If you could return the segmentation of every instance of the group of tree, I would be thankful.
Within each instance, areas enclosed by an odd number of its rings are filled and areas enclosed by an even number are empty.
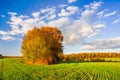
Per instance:
[[[105,58],[120,58],[120,53],[112,52],[100,52],[96,53],[92,52],[94,53],[84,53],[72,54],[64,55],[63,60],[64,61],[79,61],[77,62],[82,61],[105,61]]]
[[[58,63],[62,58],[63,48],[62,44],[63,38],[61,31],[54,27],[46,26],[44,28],[44,26],[40,28],[33,27],[35,28],[33,29],[28,31],[24,38],[23,39],[21,50],[23,54],[23,58],[25,63],[30,64],[36,64],[40,65],[41,64],[49,64]]]

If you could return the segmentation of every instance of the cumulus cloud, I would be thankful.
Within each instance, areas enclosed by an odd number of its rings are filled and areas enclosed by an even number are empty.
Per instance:
[[[53,14],[51,15],[47,18],[47,20],[51,20],[57,17],[55,16],[57,15]]]
[[[119,18],[115,20],[111,23],[114,24],[119,23],[120,22],[120,18]]]
[[[41,13],[44,13],[51,14],[55,13],[56,10],[55,7],[50,7],[52,8],[47,8],[41,9]]]
[[[78,1],[76,0],[68,0],[68,3],[72,3]]]
[[[79,8],[75,6],[68,6],[65,10],[64,8],[60,11],[62,12],[57,15],[59,16],[71,16],[71,15],[76,13],[79,12]]]
[[[4,31],[0,30],[0,39],[3,40],[15,40],[15,38],[9,35],[9,32]]]
[[[103,24],[99,24],[92,26],[97,29],[98,28],[105,28],[105,25]]]
[[[7,13],[11,16],[10,21],[6,22],[10,25],[11,29],[9,32],[9,35],[13,35],[24,34],[29,30],[30,30],[34,27],[36,26],[37,27],[43,26],[47,24],[45,21],[46,20],[51,20],[55,18],[56,18],[55,11],[56,11],[55,7],[50,7],[52,8],[46,8],[39,10],[41,11],[33,12],[31,15],[32,17],[24,15],[17,15],[17,13],[13,12],[9,12]]]
[[[31,14],[32,16],[21,15],[17,15],[17,13],[12,12],[9,12],[9,15],[11,15],[10,21],[6,22],[10,25],[11,29],[9,32],[9,35],[12,36],[24,34],[29,30],[36,26],[37,27],[49,25],[47,26],[53,26],[58,28],[62,31],[64,38],[64,44],[68,45],[81,43],[87,38],[89,38],[98,35],[101,31],[101,29],[105,28],[105,25],[97,20],[93,21],[93,16],[97,15],[96,14],[97,9],[101,6],[102,3],[100,2],[94,2],[87,5],[85,5],[83,11],[80,11],[79,7],[75,6],[69,6],[69,5],[63,8],[60,8],[60,13],[59,11],[55,11],[57,10],[56,7],[45,8],[40,10],[41,11],[34,12]],[[74,15],[75,13],[75,17]],[[94,22],[91,22],[92,21]]]
[[[120,37],[115,38],[101,39],[92,41],[85,44],[84,45],[82,48],[82,49],[87,50],[94,50],[99,49],[97,50],[106,49],[113,49],[120,48]]]
[[[30,17],[21,15],[19,16],[10,14],[11,16],[10,21],[6,22],[9,24],[10,24],[11,28],[10,34],[13,35],[21,34],[25,34],[29,29],[30,31],[33,27],[38,26],[36,27],[44,25],[46,23],[41,19],[44,19],[44,17],[40,17],[40,12],[35,12],[31,14],[33,17]]]
[[[43,20],[43,19],[50,20],[52,19],[52,21],[55,17],[56,19],[56,15],[55,11],[56,13],[56,8],[55,7],[51,7],[49,8],[45,8],[40,10],[40,12],[41,12],[43,16],[40,16],[40,19]]]
[[[83,42],[84,39],[89,37],[90,36],[94,36],[98,34],[98,29],[100,28],[96,29],[98,28],[94,28],[94,26],[98,25],[98,22],[97,24],[91,23],[90,22],[92,18],[93,14],[94,16],[97,9],[101,4],[101,2],[95,2],[93,3],[89,4],[91,5],[87,5],[83,6],[86,8],[84,9],[86,10],[82,11],[80,18],[77,20],[72,21],[71,19],[71,22],[68,24],[66,25],[69,27],[64,27],[63,32],[65,34],[64,41],[65,44],[73,44],[71,45],[76,44]],[[100,23],[99,24],[103,25],[105,25]]]
[[[81,18],[85,20],[85,21],[89,21],[94,14],[95,16],[95,13],[99,6],[101,6],[102,3],[100,2],[95,2],[91,3],[89,5],[85,5],[84,7],[85,9],[81,14]]]
[[[7,34],[7,32],[5,31],[0,30],[0,34],[3,35]]]
[[[38,12],[33,12],[32,15],[34,18],[39,18],[40,14],[39,10]]]
[[[60,18],[56,20],[49,21],[47,24],[48,25],[54,26],[59,28],[63,26],[65,26],[70,23],[69,18],[67,17],[63,17],[61,18]]]

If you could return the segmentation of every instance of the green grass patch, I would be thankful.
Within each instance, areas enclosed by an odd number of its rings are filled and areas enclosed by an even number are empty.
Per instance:
[[[34,65],[28,65],[23,63],[21,58],[18,59],[0,59],[0,80],[120,80],[120,62],[87,62],[71,63],[63,63],[51,65],[40,66]]]

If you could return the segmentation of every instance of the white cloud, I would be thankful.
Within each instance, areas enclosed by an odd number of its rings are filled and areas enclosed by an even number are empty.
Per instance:
[[[7,34],[7,32],[5,31],[0,30],[0,34],[3,35]]]
[[[32,14],[34,18],[39,18],[40,14],[39,10],[38,12],[33,12]]]
[[[118,11],[109,12],[111,13],[105,13],[109,10],[108,9],[104,9],[104,10],[99,12],[96,14],[98,17],[99,18],[103,18],[115,15],[117,12]]]
[[[9,32],[4,31],[0,30],[0,39],[3,40],[15,40],[15,38],[9,35]]]
[[[90,9],[95,10],[100,6],[101,6],[102,2],[95,2],[94,0],[94,2],[87,5],[84,5],[85,9],[90,10]]]
[[[64,8],[63,10],[62,8],[61,13],[58,14],[58,16],[69,16],[70,15],[68,11],[67,13]]]
[[[84,21],[90,21],[88,20],[92,18],[89,18],[94,15],[95,15],[95,13],[99,6],[101,6],[102,3],[100,2],[92,2],[94,3],[90,3],[89,5],[85,5],[85,7],[84,5],[85,11],[84,10],[81,14],[82,19],[86,20]]]
[[[82,48],[82,49],[89,50],[94,50],[99,49],[97,50],[106,49],[113,49],[120,48],[120,37],[116,37],[118,38],[112,38],[104,39],[96,40],[89,42],[85,44],[84,45]]]
[[[99,30],[95,30],[94,33],[92,33],[89,37],[88,35],[89,38],[97,35],[100,34],[101,30],[97,29]]]
[[[113,12],[105,14],[104,17],[108,17],[116,14],[118,12],[114,11]]]
[[[44,13],[51,14],[55,13],[56,10],[55,7],[51,7],[51,8],[40,9],[42,10],[39,12]]]
[[[68,3],[72,3],[78,1],[76,0],[68,0]]]
[[[113,24],[120,23],[120,18],[116,19],[116,20],[111,23]]]
[[[57,15],[53,14],[51,15],[47,18],[47,20],[51,20],[57,17],[55,16]]]
[[[18,14],[14,12],[8,12],[8,14],[13,16]]]
[[[96,28],[105,28],[105,25],[103,24],[98,24],[92,27]]]
[[[82,25],[81,29],[79,31],[81,34],[82,32],[81,36],[86,37],[89,35],[93,32],[93,28],[92,30],[91,25],[90,26],[87,24],[83,25]],[[83,28],[83,26],[84,26],[84,27]]]
[[[91,36],[91,37],[96,35],[98,34],[99,28],[103,28],[101,27],[96,28],[92,27],[95,26],[99,24],[100,24],[100,23],[96,24],[92,23],[89,22],[91,21],[93,14],[94,16],[97,9],[101,4],[101,2],[95,2],[93,3],[89,4],[91,5],[87,5],[87,8],[85,5],[85,9],[86,10],[82,11],[80,18],[77,20],[72,21],[71,19],[71,21],[67,26],[69,27],[65,27],[63,33],[64,34],[65,34],[64,40],[64,44],[75,44],[82,43],[84,39],[85,39]],[[101,23],[102,26],[105,25]]]
[[[50,8],[41,9],[40,12],[45,15],[40,18],[42,20],[43,19],[50,20],[56,18],[56,14],[55,11],[56,13],[56,8],[54,7],[52,7]]]
[[[79,43],[83,41],[84,37],[88,37],[86,36],[91,35],[89,33],[91,32],[91,28],[89,28],[89,23],[86,28],[86,24],[88,23],[82,24],[81,20],[71,20],[71,19],[67,17],[64,17],[60,18],[60,19],[49,22],[48,25],[56,26],[60,29],[61,29],[64,36],[64,44],[69,44],[67,45],[75,44]],[[84,30],[80,31],[82,28],[86,29],[88,30]]]
[[[11,28],[11,31],[9,33],[10,35],[25,34],[29,29],[30,31],[33,27],[37,26],[36,27],[42,26],[46,24],[43,19],[45,19],[47,16],[49,19],[55,18],[55,16],[52,16],[51,15],[54,15],[52,14],[53,12],[53,8],[47,9],[49,8],[45,9],[42,9],[42,10],[45,14],[46,12],[50,14],[48,15],[51,16],[51,18],[50,16],[49,18],[47,14],[46,16],[42,16],[41,18],[40,13],[40,11],[34,12],[31,14],[33,16],[31,17],[24,15],[18,15],[18,16],[14,14],[18,14],[16,13],[11,12],[13,13],[9,13],[11,16],[10,21],[6,22],[9,24],[10,24]]]
[[[102,11],[96,14],[99,16],[102,16],[103,15],[105,11]]]
[[[69,5],[63,4],[59,5],[60,8],[63,8]]]
[[[32,13],[32,17],[23,15],[16,15],[12,13],[10,21],[7,23],[11,26],[11,30],[9,31],[9,35],[15,36],[16,35],[20,34],[24,34],[29,30],[31,30],[34,26],[38,27],[47,25],[50,26],[58,27],[62,32],[64,36],[64,44],[69,44],[67,45],[82,43],[86,38],[94,36],[99,34],[101,30],[99,30],[103,28],[106,26],[98,21],[95,21],[92,20],[98,8],[103,3],[99,2],[93,2],[88,5],[84,6],[84,7],[83,11],[79,12],[82,9],[80,9],[76,6],[68,6],[64,8],[62,8],[60,13],[56,13],[56,9],[55,7],[42,9],[40,11]],[[76,14],[77,15],[73,18],[72,14]],[[59,16],[61,17],[57,17],[57,15]],[[77,16],[77,19],[73,19],[76,18]],[[93,21],[92,23],[91,20]],[[80,13],[77,13],[78,12]]]
[[[3,40],[15,40],[15,38],[11,36],[7,35],[3,36],[0,38]]]
[[[56,20],[53,20],[47,23],[47,25],[58,27],[61,27],[66,25],[70,22],[69,19],[70,18],[65,17],[63,17]]]
[[[65,9],[63,9],[62,8],[61,13],[58,14],[58,16],[71,16],[73,14],[77,13],[79,10],[79,8],[75,6],[69,6]]]
[[[104,15],[107,10],[108,12],[108,9],[104,9],[104,10],[97,13],[96,15],[100,18],[102,18]]]
[[[81,48],[84,50],[92,50],[96,48],[96,46],[86,45]]]
[[[29,16],[20,15],[19,18],[25,19],[29,18]]]

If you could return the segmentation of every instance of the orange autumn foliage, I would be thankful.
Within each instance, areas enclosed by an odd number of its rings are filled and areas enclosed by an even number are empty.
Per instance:
[[[120,58],[120,53],[114,52],[98,52],[94,53],[96,52],[92,52],[90,53],[85,53],[71,54],[67,54],[63,56],[63,61],[67,61],[68,62],[72,61],[75,62],[79,62],[84,61],[82,62],[87,61],[92,61],[96,62],[97,60],[97,62],[101,61],[105,61],[105,58]]]
[[[23,40],[21,50],[22,50],[24,62],[28,64],[49,64],[58,63],[61,59],[61,57],[63,50],[62,44],[63,38],[61,31],[54,27],[51,27],[47,26],[45,27],[41,27],[40,29],[35,27],[33,30],[27,32],[27,33]]]

